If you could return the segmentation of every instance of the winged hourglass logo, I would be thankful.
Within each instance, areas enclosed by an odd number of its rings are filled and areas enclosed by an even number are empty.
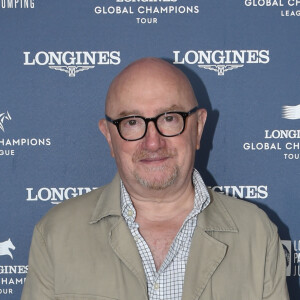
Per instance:
[[[69,74],[69,77],[75,77],[76,73],[82,71],[88,70],[95,67],[93,66],[49,66],[50,69],[59,70],[59,71],[63,71]]]
[[[245,65],[241,64],[237,64],[235,65],[198,65],[199,68],[203,68],[205,69],[212,70],[218,73],[219,76],[223,76],[225,72],[226,71],[227,71],[242,67]]]

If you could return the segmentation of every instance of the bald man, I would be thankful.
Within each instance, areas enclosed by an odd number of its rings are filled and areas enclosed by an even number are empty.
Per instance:
[[[83,196],[66,201],[52,209],[35,227],[30,253],[28,274],[21,300],[61,299],[80,299],[177,300],[181,299],[222,300],[284,300],[289,299],[285,279],[285,262],[284,253],[275,227],[261,210],[249,203],[224,196],[207,190],[198,171],[194,169],[195,153],[200,147],[200,141],[206,118],[206,110],[199,108],[192,88],[186,76],[171,64],[157,58],[146,58],[134,62],[122,71],[112,82],[107,93],[105,119],[99,120],[99,128],[106,138],[119,172],[111,183]]]

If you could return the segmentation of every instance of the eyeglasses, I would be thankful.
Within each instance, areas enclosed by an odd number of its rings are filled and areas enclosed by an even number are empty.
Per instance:
[[[198,107],[197,106],[187,112],[183,112],[175,111],[167,112],[160,114],[155,117],[151,118],[145,118],[141,116],[128,116],[113,120],[109,116],[105,115],[107,121],[113,123],[117,127],[119,134],[121,138],[127,141],[135,141],[143,138],[146,134],[149,122],[153,121],[157,130],[160,135],[167,137],[171,137],[179,135],[184,132],[186,118],[197,111]]]

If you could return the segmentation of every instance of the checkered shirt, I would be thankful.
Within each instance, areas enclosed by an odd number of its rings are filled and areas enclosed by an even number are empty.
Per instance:
[[[148,290],[148,296],[149,300],[180,300],[182,297],[185,270],[188,258],[193,233],[196,226],[197,219],[197,215],[208,206],[210,199],[208,192],[198,171],[194,169],[193,176],[193,181],[195,192],[194,207],[183,223],[173,242],[163,263],[158,271],[156,269],[153,257],[149,247],[144,239],[139,232],[139,225],[135,222],[136,212],[127,190],[121,180],[121,204],[122,214],[127,224],[136,243],[140,255],[142,259],[144,270],[146,275]]]

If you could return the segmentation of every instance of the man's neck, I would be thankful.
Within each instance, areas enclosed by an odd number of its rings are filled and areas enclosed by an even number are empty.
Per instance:
[[[158,199],[154,198],[136,197],[132,195],[130,196],[136,211],[136,217],[135,221],[139,226],[139,231],[149,247],[153,257],[156,269],[158,271],[166,257],[170,247],[174,239],[181,227],[184,221],[194,207],[194,188],[191,181],[190,184],[185,189],[181,188],[176,194],[174,191],[167,194],[167,197]]]
[[[147,194],[141,194],[129,193],[137,214],[137,219],[146,219],[149,221],[158,222],[162,221],[163,222],[183,215],[187,216],[193,208],[194,204],[194,188],[191,180],[188,185],[184,188],[182,187],[176,191],[172,190],[159,192],[158,190],[148,194],[152,195],[147,197]]]

